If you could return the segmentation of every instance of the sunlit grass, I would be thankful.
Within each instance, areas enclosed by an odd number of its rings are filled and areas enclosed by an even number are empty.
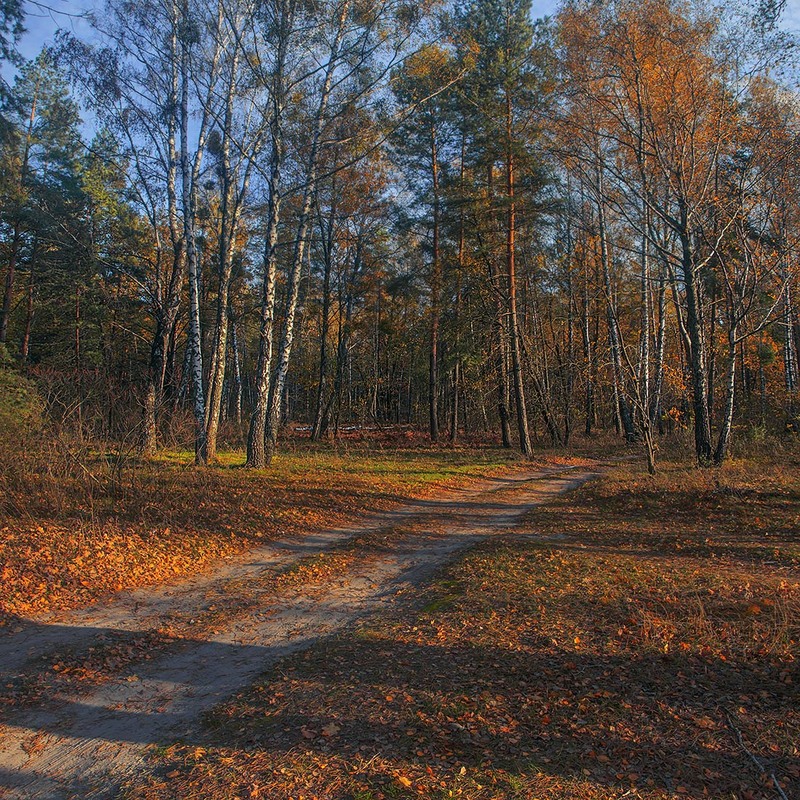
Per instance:
[[[214,465],[196,468],[192,451],[167,450],[150,459],[87,451],[82,468],[51,479],[46,474],[31,472],[30,494],[23,480],[17,507],[25,509],[25,515],[9,514],[0,526],[0,559],[5,564],[0,591],[0,614],[30,614],[90,601],[106,593],[159,582],[173,581],[211,567],[216,561],[275,538],[293,536],[343,525],[403,501],[462,484],[472,478],[493,476],[513,466],[515,455],[499,448],[389,448],[314,446],[303,445],[279,452],[267,469],[246,471],[242,451],[223,451]],[[45,480],[44,490],[36,497],[35,484]]]

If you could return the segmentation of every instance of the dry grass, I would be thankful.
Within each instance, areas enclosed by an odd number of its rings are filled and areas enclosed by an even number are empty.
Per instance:
[[[699,472],[668,463],[656,480],[630,466],[530,514],[524,525],[469,552],[425,591],[416,608],[400,607],[391,617],[372,622],[282,663],[256,687],[220,707],[194,739],[152,754],[157,777],[128,791],[134,800],[266,798],[273,800],[374,800],[417,797],[475,800],[711,797],[744,800],[779,797],[772,775],[788,798],[800,796],[800,706],[797,702],[800,576],[800,463],[789,455],[779,466],[764,460],[734,462],[720,472]],[[765,769],[759,772],[742,745]]]
[[[514,457],[498,449],[386,448],[378,452],[363,446],[341,450],[300,446],[278,457],[269,470],[243,471],[243,454],[225,453],[220,464],[203,470],[192,467],[190,453],[167,453],[155,461],[80,451],[81,469],[18,470],[7,489],[0,519],[0,615],[29,615],[88,602],[110,592],[161,582],[169,582],[211,567],[216,561],[275,538],[350,522],[369,512],[508,469]],[[56,458],[43,460],[52,466]]]

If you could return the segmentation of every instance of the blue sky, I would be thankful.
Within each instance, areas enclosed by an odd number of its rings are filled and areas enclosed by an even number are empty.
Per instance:
[[[785,15],[785,24],[788,29],[796,32],[800,32],[800,0],[788,0]]]
[[[28,31],[22,41],[20,49],[24,57],[31,58],[36,56],[45,42],[51,37],[56,29],[60,27],[67,28],[73,27],[80,33],[80,20],[73,20],[67,14],[49,13],[38,11],[32,6],[28,4],[28,14],[25,25]],[[82,3],[78,0],[48,0],[54,9],[70,13],[74,13],[85,7],[92,7],[92,2]],[[545,16],[553,13],[559,0],[534,0],[533,7],[535,16]],[[800,7],[800,0],[795,1]]]
[[[80,0],[49,0],[54,10],[48,13],[28,4],[26,23],[27,31],[19,47],[24,57],[33,58],[59,27],[75,29],[76,33],[81,33],[81,21],[70,16],[91,5],[91,0],[85,3]],[[800,33],[800,0],[787,0],[783,23],[785,28],[794,32]],[[533,11],[536,16],[544,16],[553,13],[559,0],[533,0]]]
[[[25,3],[27,13],[25,21],[25,26],[27,30],[20,43],[20,51],[25,58],[30,59],[35,57],[45,43],[50,40],[58,28],[75,29],[76,33],[80,32],[81,21],[71,16],[81,12],[82,8],[92,6],[73,0],[51,0],[48,4],[54,9],[50,12],[36,8],[29,3]]]

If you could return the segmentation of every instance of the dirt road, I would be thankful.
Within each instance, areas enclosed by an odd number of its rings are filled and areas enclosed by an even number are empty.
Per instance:
[[[581,468],[543,468],[487,481],[432,499],[415,501],[355,527],[331,530],[266,545],[216,572],[173,586],[127,593],[107,604],[35,621],[23,620],[0,638],[0,689],[6,688],[5,711],[0,719],[0,797],[18,800],[114,797],[128,775],[144,770],[143,754],[147,745],[170,742],[191,732],[203,712],[253,681],[283,657],[341,629],[368,614],[374,614],[426,579],[460,550],[512,527],[530,508],[583,483],[598,473]],[[331,552],[356,539],[366,543],[342,571],[322,584],[276,583],[276,577],[309,556]],[[89,665],[99,661],[104,667],[88,680],[44,684],[36,677],[44,671],[85,676]],[[379,544],[368,544],[371,534]]]

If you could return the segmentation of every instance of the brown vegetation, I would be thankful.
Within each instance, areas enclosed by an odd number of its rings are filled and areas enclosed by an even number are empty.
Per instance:
[[[103,455],[61,440],[56,447],[19,453],[3,451],[3,463],[15,465],[2,473],[3,499],[0,509],[1,614],[28,615],[88,602],[112,591],[174,581],[210,567],[221,558],[234,555],[267,540],[332,527],[370,512],[385,509],[409,497],[420,497],[481,475],[492,475],[512,462],[508,453],[493,448],[442,450],[414,447],[413,440],[404,448],[390,447],[384,451],[356,442],[340,449],[303,445],[277,459],[271,468],[255,472],[241,469],[244,454],[226,454],[222,465],[202,471],[188,465],[190,453],[168,453],[149,461],[133,455]]]
[[[800,596],[800,502],[797,454],[780,470],[763,461],[736,461],[712,477],[669,462],[655,481],[633,466],[531,513],[525,525],[470,552],[427,590],[414,611],[407,607],[283,663],[256,686],[219,709],[189,746],[176,745],[152,755],[158,777],[128,790],[130,798],[360,798],[551,798],[666,797],[769,798],[794,795],[800,785],[800,721],[796,702]]]

